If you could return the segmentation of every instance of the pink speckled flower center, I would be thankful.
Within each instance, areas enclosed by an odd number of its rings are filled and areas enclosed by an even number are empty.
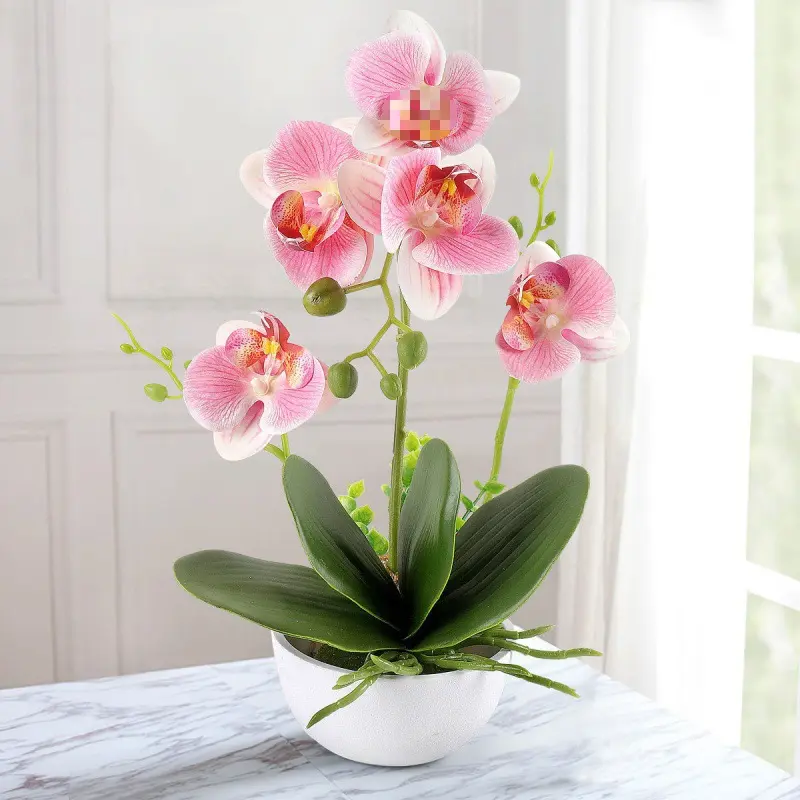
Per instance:
[[[451,134],[454,128],[457,102],[452,100],[449,93],[436,86],[424,85],[415,89],[404,89],[393,92],[390,96],[383,117],[392,136],[402,141],[424,144],[438,142]]]

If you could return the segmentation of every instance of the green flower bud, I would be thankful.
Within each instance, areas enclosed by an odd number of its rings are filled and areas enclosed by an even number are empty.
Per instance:
[[[554,211],[550,211],[552,212],[548,212],[544,219],[545,225],[549,226],[553,225],[556,221],[556,215]]]
[[[456,518],[455,526],[455,530],[458,531],[462,528],[465,523],[465,520],[460,517]]]
[[[327,379],[328,385],[335,397],[343,399],[351,397],[356,390],[358,383],[358,373],[354,366],[348,362],[342,362],[334,363],[329,369]]]
[[[381,488],[383,492],[387,497],[391,497],[391,488],[390,484],[383,484],[382,483]]]
[[[552,248],[559,256],[561,256],[561,252],[556,242],[552,239],[548,239],[547,241],[546,239],[546,244]]]
[[[419,455],[418,452],[411,452],[404,456],[403,461],[403,466],[411,469],[415,469],[417,464]]]
[[[505,484],[493,480],[486,483],[483,488],[488,492],[492,494],[499,494],[506,488]]]
[[[421,364],[427,356],[428,348],[427,340],[421,331],[411,331],[401,335],[397,342],[397,351],[399,363],[405,368],[410,370],[415,368]]]
[[[171,361],[173,358],[173,351],[169,348],[164,345],[161,349],[161,355],[164,360]]]
[[[420,441],[416,433],[409,431],[406,436],[405,441],[405,449],[410,452],[416,451],[420,449]]]
[[[357,506],[356,502],[354,498],[347,495],[343,495],[339,497],[340,502],[347,512],[351,514],[355,511]]]
[[[433,438],[427,435],[423,435],[420,439],[420,443],[421,447],[423,447]]]
[[[413,478],[414,472],[414,467],[404,466],[402,472],[402,482],[405,487],[410,486]]]
[[[358,523],[369,525],[374,520],[374,511],[368,506],[361,506],[351,513],[352,519]]]
[[[303,304],[307,312],[314,316],[331,316],[339,313],[345,308],[347,300],[345,292],[337,281],[329,277],[325,277],[314,282],[306,292],[303,298]]]
[[[358,481],[351,484],[348,488],[348,495],[352,498],[358,498],[364,493],[365,489],[365,484],[363,479]]]
[[[131,344],[127,343],[120,344],[120,349],[123,353],[127,354],[131,354],[135,352],[135,348]]]
[[[537,188],[539,187],[540,181],[538,176],[534,171],[530,176],[530,183],[532,187]]]
[[[475,507],[471,499],[466,496],[467,495],[461,494],[461,501],[467,510],[473,511]]]
[[[524,235],[524,227],[522,222],[519,217],[515,215],[509,218],[508,221],[516,233],[519,239],[522,239]]]
[[[360,523],[357,522],[356,524],[365,536],[368,536],[369,532],[367,525]]]
[[[188,369],[189,366],[191,362],[191,359],[188,359],[183,363],[184,369]]]
[[[164,385],[153,383],[144,386],[144,392],[150,399],[156,402],[163,402],[166,398],[168,394],[167,388]]]
[[[378,556],[383,556],[388,552],[389,546],[388,540],[384,537],[375,529],[370,529],[366,535],[373,549]]]
[[[402,393],[402,386],[398,375],[394,373],[390,373],[381,378],[380,387],[383,394],[390,400],[396,400]]]

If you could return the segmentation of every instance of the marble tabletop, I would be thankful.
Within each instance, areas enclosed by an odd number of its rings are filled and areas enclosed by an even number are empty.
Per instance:
[[[305,735],[284,704],[272,660],[266,659],[0,692],[0,795],[4,800],[66,798],[73,800],[261,800],[343,800],[378,797],[393,800],[452,797],[462,800],[538,799],[543,798],[654,800],[681,798],[703,800],[800,799],[800,785],[781,771],[742,751],[723,747],[701,731],[673,717],[639,695],[578,662],[537,662],[537,670],[575,686],[583,697],[580,701],[509,679],[498,710],[479,736],[453,755],[429,765],[399,769],[368,767],[329,754]]]

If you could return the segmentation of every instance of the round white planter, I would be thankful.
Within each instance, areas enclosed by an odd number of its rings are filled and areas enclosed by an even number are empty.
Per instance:
[[[333,684],[346,670],[317,661],[299,650],[305,643],[296,639],[292,644],[285,636],[272,632],[272,638],[277,669],[283,693],[294,716],[311,738],[335,754],[354,761],[381,766],[406,766],[427,763],[441,758],[467,743],[488,720],[496,708],[504,687],[504,674],[497,672],[457,671],[432,675],[382,677],[353,703],[335,712],[308,730],[305,726],[315,712],[342,697],[349,689],[333,690]],[[511,653],[504,650],[492,656],[499,661],[508,662]]]

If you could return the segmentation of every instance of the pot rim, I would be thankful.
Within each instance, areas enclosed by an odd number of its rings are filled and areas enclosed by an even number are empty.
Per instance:
[[[303,653],[293,646],[286,636],[276,631],[271,631],[274,646],[279,647],[289,655],[312,665],[318,668],[326,670],[336,675],[353,674],[354,670],[349,670],[317,660]],[[462,672],[458,670],[435,674],[423,674],[410,676],[394,675],[386,675],[382,676],[394,679],[412,680],[429,679],[448,679],[452,674]],[[510,655],[511,651],[504,649],[500,649],[493,655],[489,657],[493,660],[500,661]]]

